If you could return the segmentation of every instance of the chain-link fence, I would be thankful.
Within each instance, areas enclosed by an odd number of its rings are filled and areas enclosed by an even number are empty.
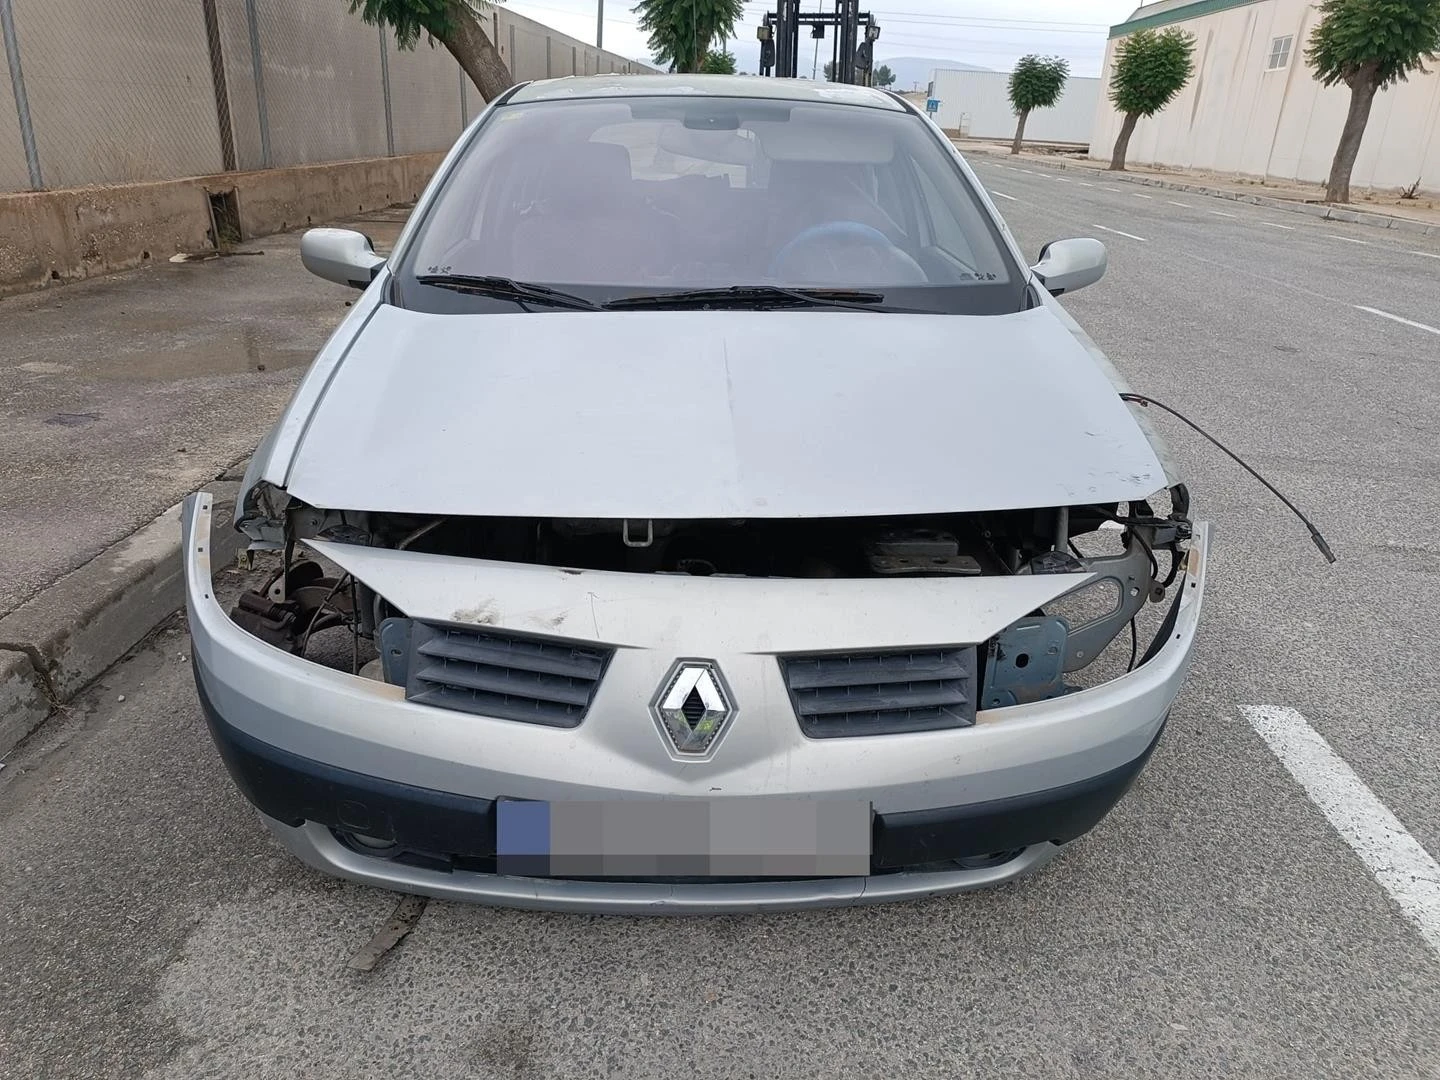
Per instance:
[[[339,0],[0,0],[0,20],[9,79],[0,79],[0,192],[123,183],[446,149],[484,103],[447,50],[422,38],[415,50],[397,50],[390,31],[366,24]],[[651,70],[500,8],[485,8],[491,35],[517,81],[582,74]]]

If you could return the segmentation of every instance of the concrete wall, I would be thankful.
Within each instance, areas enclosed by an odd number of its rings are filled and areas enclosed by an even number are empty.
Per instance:
[[[0,194],[0,296],[159,260],[180,252],[204,252],[212,247],[209,193],[234,190],[244,237],[260,236],[414,199],[428,181],[444,155],[428,153],[112,186]]]
[[[1303,60],[1303,49],[1320,16],[1308,0],[1194,0],[1139,9],[1129,23],[1112,29],[1102,77],[1108,85],[1118,39],[1128,30],[1160,19],[1196,34],[1196,76],[1161,114],[1139,121],[1127,152],[1130,163],[1180,166],[1265,178],[1323,182],[1327,176],[1348,107],[1349,88],[1323,88]],[[1420,181],[1423,189],[1440,192],[1440,71],[1430,64],[1430,70],[1377,95],[1351,181],[1360,187],[1398,187]],[[1096,106],[1091,156],[1108,161],[1122,119],[1103,95]],[[1274,38],[1294,35],[1288,65],[1275,71],[1266,69]]]
[[[225,169],[202,0],[12,0],[22,65],[46,188],[122,183],[213,173]],[[476,89],[463,86],[461,68],[446,50],[422,37],[414,50],[398,51],[388,32],[363,23],[344,0],[254,0],[259,78],[246,0],[214,0],[237,168],[241,170],[444,150],[484,105]],[[490,30],[517,80],[648,68],[585,44],[499,7],[489,9]],[[0,192],[31,187],[4,58],[0,56]],[[389,71],[393,150],[387,137],[382,51]],[[269,158],[265,157],[261,115],[269,135]]]
[[[935,72],[932,84],[933,96],[941,101],[935,120],[946,130],[960,130],[971,137],[991,139],[1013,138],[1017,121],[1008,98],[1009,73],[939,69]],[[1092,77],[1072,77],[1067,80],[1063,96],[1054,108],[1033,111],[1027,121],[1026,140],[1088,143],[1095,117],[1096,104],[1100,91],[1100,80]]]

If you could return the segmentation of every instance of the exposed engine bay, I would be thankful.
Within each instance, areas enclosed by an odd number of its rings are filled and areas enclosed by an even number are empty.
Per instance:
[[[358,645],[360,640],[377,641],[385,620],[406,615],[361,582],[327,569],[302,551],[307,539],[462,558],[624,573],[718,577],[841,578],[975,577],[1038,574],[1092,574],[1092,579],[981,645],[981,708],[994,708],[1043,699],[1084,688],[1082,673],[1128,627],[1131,633],[1129,670],[1139,661],[1136,619],[1148,602],[1161,603],[1183,567],[1184,543],[1190,538],[1188,494],[1182,484],[1168,491],[1168,512],[1161,515],[1147,502],[915,517],[822,519],[662,520],[431,517],[316,509],[292,502],[283,512],[284,564],[261,588],[241,596],[231,618],[262,639],[302,656],[315,633],[346,626]]]

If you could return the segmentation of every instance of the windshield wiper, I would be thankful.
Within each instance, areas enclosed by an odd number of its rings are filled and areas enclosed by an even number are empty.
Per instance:
[[[600,310],[600,305],[583,297],[533,283],[517,281],[506,277],[485,275],[428,274],[416,276],[415,280],[420,284],[449,289],[459,292],[513,301],[527,311],[526,304],[531,303],[582,310]]]
[[[727,287],[685,290],[620,298],[603,304],[606,309],[645,309],[711,307],[733,307],[759,310],[778,307],[828,307],[875,311],[899,311],[904,309],[883,306],[883,293],[848,289],[804,289],[765,285],[742,285]]]

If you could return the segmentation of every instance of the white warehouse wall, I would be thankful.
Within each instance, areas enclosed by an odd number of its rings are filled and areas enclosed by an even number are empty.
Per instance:
[[[1013,138],[1017,121],[1008,98],[1009,73],[938,69],[933,74],[931,95],[941,101],[935,120],[945,130],[962,130],[971,137],[988,139]],[[1101,85],[1100,79],[1092,77],[1072,77],[1067,80],[1063,96],[1054,108],[1033,111],[1027,121],[1026,140],[1062,142],[1083,144],[1089,142]]]
[[[1310,0],[1194,0],[1187,4],[1166,4],[1163,16],[1143,7],[1111,34],[1147,24],[1151,18],[1165,18],[1196,35],[1196,75],[1167,108],[1152,118],[1139,120],[1126,157],[1130,164],[1160,164],[1275,179],[1323,182],[1327,177],[1348,107],[1348,87],[1323,88],[1304,61],[1303,49],[1320,16]],[[1351,181],[1359,187],[1399,187],[1420,180],[1423,190],[1440,190],[1440,70],[1429,64],[1430,74],[1419,74],[1377,95]],[[1122,119],[1105,96],[1097,99],[1090,157],[1109,160]],[[1266,70],[1274,38],[1294,35],[1287,66]],[[1102,77],[1108,83],[1119,34],[1109,40]],[[1187,8],[1201,13],[1185,19]]]

